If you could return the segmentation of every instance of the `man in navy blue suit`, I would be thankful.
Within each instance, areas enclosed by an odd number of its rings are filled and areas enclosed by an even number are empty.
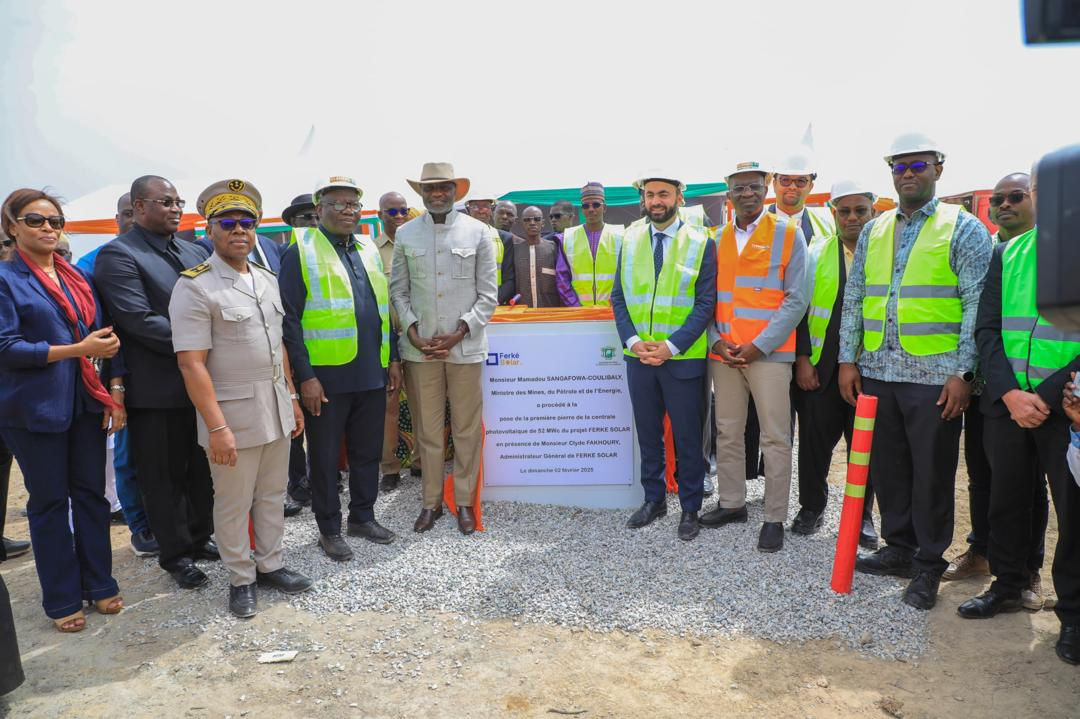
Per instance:
[[[209,255],[204,248],[175,236],[185,206],[172,182],[157,176],[143,176],[133,182],[131,192],[135,226],[103,247],[96,258],[94,280],[123,345],[129,376],[126,386],[131,452],[137,471],[136,478],[151,527],[160,547],[159,564],[184,588],[195,588],[207,582],[207,576],[194,564],[195,559],[221,559],[211,538],[213,494],[207,457],[197,442],[195,410],[188,397],[174,354],[168,309],[173,287],[182,271],[202,263]]]
[[[681,222],[678,213],[686,186],[669,173],[650,172],[633,184],[640,191],[648,222],[629,227],[622,244],[611,301],[625,356],[629,389],[641,453],[641,481],[645,491],[645,503],[628,519],[628,528],[639,529],[666,515],[664,436],[664,415],[669,416],[675,443],[681,515],[677,536],[686,542],[697,538],[706,467],[703,452],[702,429],[705,419],[707,341],[704,335],[716,303],[716,246],[703,229]]]

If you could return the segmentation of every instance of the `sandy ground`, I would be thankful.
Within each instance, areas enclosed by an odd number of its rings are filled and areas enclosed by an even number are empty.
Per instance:
[[[239,629],[208,622],[168,626],[169,611],[185,598],[151,560],[136,559],[128,549],[126,527],[113,528],[115,572],[130,609],[114,618],[89,613],[86,632],[60,636],[42,614],[33,559],[29,555],[1,565],[12,597],[27,683],[0,701],[1,717],[277,717],[491,717],[694,717],[701,716],[862,717],[1080,716],[1080,673],[1054,656],[1058,624],[1053,612],[1022,612],[980,622],[959,619],[954,607],[984,587],[982,580],[945,584],[930,620],[931,647],[922,658],[907,662],[879,660],[829,641],[792,646],[752,638],[676,637],[659,634],[598,633],[504,621],[478,622],[451,615],[399,616],[391,610],[328,618],[304,614],[283,601],[261,602],[262,613]],[[26,538],[28,525],[15,508],[26,500],[19,473],[13,473],[7,536]],[[963,549],[968,526],[965,470],[961,467],[957,489],[956,540],[948,557]],[[258,655],[273,644],[308,647],[289,664],[258,664]],[[1049,568],[1057,532],[1052,515],[1043,585],[1051,587]],[[831,482],[842,482],[842,464],[835,462]]]

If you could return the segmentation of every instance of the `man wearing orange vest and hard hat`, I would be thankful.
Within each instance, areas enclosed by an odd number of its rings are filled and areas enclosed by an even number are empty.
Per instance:
[[[718,507],[700,517],[706,528],[747,522],[744,441],[748,402],[753,397],[761,430],[765,460],[765,517],[759,534],[758,549],[763,552],[776,552],[783,548],[783,522],[787,519],[791,477],[791,410],[790,387],[796,348],[795,330],[806,311],[808,300],[805,276],[807,249],[800,227],[763,208],[769,174],[759,161],[738,163],[726,177],[736,217],[722,229],[718,245],[715,324],[710,329],[709,373],[717,399],[715,412]]]
[[[702,428],[705,418],[706,331],[715,305],[715,242],[707,237],[705,228],[684,223],[677,214],[685,185],[671,173],[652,169],[632,184],[640,192],[649,222],[628,228],[622,242],[611,299],[617,329],[624,344],[628,386],[641,453],[641,478],[646,500],[627,522],[628,529],[642,528],[667,514],[665,471],[664,423],[665,411],[670,419],[677,461],[679,498],[682,510],[677,537],[688,542],[699,536],[698,517],[706,468],[702,445]]]
[[[584,306],[609,305],[624,228],[620,225],[611,225],[604,222],[606,203],[604,186],[597,182],[589,182],[581,190],[581,206],[586,220],[584,224],[567,228],[563,234],[562,251],[557,258],[556,269],[556,284],[565,306]]]
[[[808,245],[819,239],[823,239],[836,233],[832,216],[825,210],[819,211],[806,206],[806,200],[813,190],[816,173],[808,153],[804,151],[784,158],[773,170],[773,190],[776,202],[768,207],[769,213],[776,213],[783,219],[796,223],[801,229]]]
[[[923,134],[913,133],[899,136],[884,159],[890,166],[900,205],[869,222],[862,230],[845,291],[841,332],[839,383],[842,396],[853,406],[861,392],[878,397],[874,442],[870,468],[882,517],[881,534],[887,546],[857,559],[858,572],[911,578],[902,601],[923,611],[934,607],[941,575],[948,566],[942,555],[952,542],[955,476],[961,429],[960,417],[969,404],[977,357],[973,333],[980,294],[991,255],[990,236],[978,218],[934,197],[945,157],[939,146]]]
[[[797,329],[794,402],[799,416],[798,476],[800,509],[790,528],[794,534],[809,535],[817,532],[821,525],[828,498],[828,477],[834,449],[842,436],[850,444],[855,416],[854,409],[840,395],[838,381],[839,332],[845,285],[861,230],[873,216],[874,194],[863,185],[847,180],[833,184],[830,194],[830,204],[838,230],[837,234],[820,238],[810,246],[808,272],[810,304],[806,315]],[[868,479],[860,535],[860,545],[871,550],[877,549],[878,541],[872,519],[873,493]]]

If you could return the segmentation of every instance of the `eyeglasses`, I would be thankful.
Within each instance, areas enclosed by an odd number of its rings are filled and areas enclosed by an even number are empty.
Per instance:
[[[257,222],[254,218],[223,218],[221,219],[213,220],[212,223],[217,225],[223,230],[227,232],[231,232],[239,225],[242,230],[251,230],[256,226]]]
[[[914,174],[921,174],[936,163],[928,163],[924,161],[915,161],[910,163],[904,163],[900,162],[892,164],[892,174],[896,176],[901,176],[910,169]]]
[[[593,202],[589,203],[584,201],[581,205],[583,209],[599,209],[604,206],[604,203],[598,202]]]
[[[735,195],[745,194],[749,193],[756,194],[762,194],[766,190],[764,183],[753,183],[749,184],[745,184],[735,185],[730,188],[730,192]]]
[[[849,217],[854,213],[855,216],[859,218],[865,217],[871,214],[871,208],[865,207],[860,207],[854,208],[844,207],[842,208],[836,208],[836,212],[838,216],[845,219]]]
[[[562,218],[567,215],[565,213],[555,212],[550,212],[548,216],[550,219],[557,220]]]
[[[528,217],[526,218],[522,218],[522,223],[531,223],[533,222],[540,223],[544,222],[542,217]]]
[[[27,227],[34,228],[40,228],[47,222],[52,229],[59,230],[63,229],[66,223],[66,219],[62,216],[54,216],[46,217],[38,213],[29,213],[23,216],[15,218],[18,221],[22,221]]]
[[[1020,190],[1013,190],[1006,194],[1000,193],[995,193],[990,197],[989,202],[992,207],[1000,207],[1007,200],[1010,205],[1016,205],[1022,202],[1030,193]]]
[[[389,208],[383,212],[386,212],[390,217],[407,216],[409,211],[408,208]]]
[[[335,202],[329,202],[319,203],[332,209],[337,212],[342,212],[348,209],[359,211],[363,205],[359,202],[353,201],[339,201]]]
[[[161,199],[139,198],[143,200],[160,204],[167,209],[172,207],[175,205],[178,209],[182,209],[186,206],[186,201],[181,199],[176,199],[169,197]]]
[[[789,187],[793,185],[800,189],[805,188],[809,185],[810,179],[806,177],[777,176],[777,182],[784,187]]]

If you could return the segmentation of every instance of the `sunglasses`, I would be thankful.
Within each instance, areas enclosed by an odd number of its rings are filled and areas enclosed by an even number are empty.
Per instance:
[[[242,230],[251,230],[256,226],[257,222],[254,218],[243,218],[239,219],[231,218],[223,218],[212,221],[212,223],[217,225],[223,230],[227,232],[231,232],[239,225]]]
[[[599,209],[603,207],[603,203],[599,202],[583,202],[581,206],[584,209]]]
[[[730,188],[731,194],[738,195],[749,193],[758,194],[764,193],[765,189],[765,185],[762,183],[752,183],[750,184],[745,184],[735,185]]]
[[[186,204],[185,200],[167,197],[162,199],[140,198],[146,201],[160,204],[167,209],[173,207],[174,205],[179,209],[183,209]]]
[[[362,206],[360,202],[352,201],[339,201],[335,202],[321,203],[337,212],[342,212],[348,209],[359,211]]]
[[[1016,205],[1022,202],[1030,193],[1020,190],[1013,190],[1006,194],[998,193],[994,194],[990,197],[989,202],[992,207],[1000,207],[1007,200],[1010,205]]]
[[[313,212],[306,213],[294,215],[294,219],[303,221],[308,222],[314,222],[318,220],[318,215]]]
[[[408,208],[398,209],[400,208],[390,208],[383,211],[391,217],[407,216],[409,211]]]
[[[928,163],[924,161],[915,161],[910,163],[904,163],[900,162],[892,164],[892,174],[895,176],[901,176],[910,169],[914,174],[921,174],[936,163]]]
[[[777,182],[784,187],[789,187],[793,185],[800,189],[805,188],[809,185],[810,181],[807,177],[799,177],[777,176]]]
[[[848,207],[841,208],[836,208],[837,215],[842,218],[848,218],[853,214],[859,218],[865,217],[871,215],[871,208],[863,207],[858,207],[853,209]]]
[[[46,217],[38,213],[29,213],[26,215],[14,219],[21,221],[28,227],[33,228],[40,228],[47,222],[52,229],[59,230],[64,229],[67,220],[62,216],[54,216]]]
[[[567,215],[564,213],[557,212],[549,213],[549,218],[555,220],[560,219]]]

